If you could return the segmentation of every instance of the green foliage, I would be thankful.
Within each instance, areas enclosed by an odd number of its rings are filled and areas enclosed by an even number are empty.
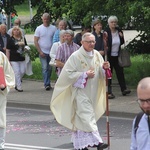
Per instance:
[[[37,58],[33,61],[32,62],[32,67],[33,75],[29,76],[25,75],[24,78],[33,79],[38,80],[42,80],[42,71],[41,64],[39,58]]]
[[[132,1],[128,3],[129,8],[128,9],[128,13],[133,19],[133,23],[137,31],[140,31],[140,33],[134,40],[130,42],[129,47],[129,49],[132,49],[134,53],[140,53],[138,54],[145,53],[150,53],[150,28],[149,24],[150,16],[150,11],[149,2],[148,0],[144,0],[144,1]]]
[[[8,13],[8,16],[11,12],[12,14],[12,12],[17,14],[17,11],[15,11],[19,8],[20,9],[23,9],[21,8],[18,7],[22,5],[23,6],[25,6],[21,4],[29,4],[29,1],[27,0],[3,0],[3,4],[1,8],[2,9],[4,9],[7,15]],[[34,5],[34,7],[38,5],[43,1],[41,0],[31,0],[31,7],[33,7]],[[24,9],[26,8],[22,8]]]
[[[29,54],[31,61],[35,61],[35,60],[39,55],[39,54],[35,46],[33,45],[29,45],[31,50],[30,49]]]
[[[133,50],[133,53],[150,53],[149,46],[150,48],[150,25],[149,27],[150,13],[149,0],[142,0],[144,1],[135,0],[129,1],[131,0],[80,0],[82,1],[76,0],[31,0],[33,7],[38,5],[37,13],[33,18],[31,22],[31,23],[26,25],[25,28],[30,28],[34,31],[36,27],[42,23],[41,19],[42,13],[46,12],[50,13],[52,21],[52,22],[58,20],[56,19],[61,18],[65,16],[67,20],[71,20],[76,24],[83,24],[87,26],[87,25],[91,24],[92,20],[92,17],[99,17],[106,16],[102,23],[103,23],[103,27],[105,28],[107,24],[107,18],[111,15],[115,15],[118,17],[119,21],[119,25],[122,29],[126,25],[131,23],[134,28],[134,29],[141,32],[137,38],[132,41],[129,45],[131,50]],[[12,0],[11,2],[12,4],[4,8],[8,9],[6,10],[12,11],[13,5],[18,4],[22,1],[18,1]]]
[[[150,35],[146,34],[148,33],[142,32],[144,33],[141,33],[128,44],[130,45],[127,45],[127,49],[128,49],[130,50],[132,54],[147,54],[145,53],[149,54],[150,52]]]
[[[43,1],[41,0],[31,0],[31,4],[33,8],[34,7],[38,5]]]
[[[21,16],[30,16],[29,5],[29,4],[28,0],[25,0],[24,3],[23,3],[19,5],[15,5],[14,8],[17,12],[18,15]],[[37,6],[36,6],[32,8],[32,12],[34,16],[36,14]]]
[[[136,55],[131,57],[132,65],[130,67],[126,68],[124,68],[124,72],[126,83],[128,86],[132,87],[136,87],[138,83],[142,78],[150,76],[150,55],[146,54],[142,54],[144,55]],[[114,70],[113,73],[113,80],[116,80],[116,75]]]
[[[24,57],[27,53],[28,55],[29,56],[31,61],[35,61],[36,59],[39,55],[38,51],[37,51],[35,46],[33,45],[29,45],[30,49],[31,50],[25,50],[22,54]]]
[[[150,56],[146,54],[144,55],[138,55],[131,57],[132,64],[131,67],[127,68],[124,68],[124,72],[126,81],[128,86],[132,87],[136,87],[138,83],[141,79],[145,77],[150,76]],[[38,80],[42,80],[41,64],[39,58],[36,58],[35,61],[32,61],[33,72],[34,74],[30,76],[25,76],[25,78],[33,79]],[[56,80],[57,78],[57,76],[55,72],[55,68],[53,68],[51,79],[52,80]],[[115,71],[112,78],[116,80],[116,77],[114,77],[115,75]]]
[[[126,68],[124,69],[126,82],[127,82],[127,85],[134,86],[136,86],[138,83],[142,78],[150,76],[150,56],[147,54],[143,55],[145,54],[141,55],[136,55],[132,57],[131,56],[132,66],[128,68]]]

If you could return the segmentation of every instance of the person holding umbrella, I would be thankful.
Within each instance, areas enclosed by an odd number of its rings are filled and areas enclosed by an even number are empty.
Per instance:
[[[54,91],[52,97],[50,105],[51,110],[53,113],[58,123],[68,128],[73,131],[72,138],[73,144],[75,149],[80,150],[88,150],[88,147],[97,147],[97,150],[108,148],[108,144],[105,144],[102,139],[98,130],[97,122],[100,117],[104,114],[106,107],[106,94],[105,75],[105,71],[110,67],[109,62],[104,62],[103,58],[98,51],[94,49],[95,43],[95,38],[92,33],[86,32],[82,37],[82,46],[76,51],[71,55],[65,64],[55,85]]]

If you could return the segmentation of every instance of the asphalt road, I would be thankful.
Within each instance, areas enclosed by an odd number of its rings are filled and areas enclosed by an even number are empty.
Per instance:
[[[38,110],[21,108],[9,107],[7,109],[7,119],[6,140],[6,146],[5,150],[13,150],[11,149],[20,150],[62,150],[60,149],[67,150],[73,150],[73,146],[71,142],[71,131],[62,126],[57,123],[52,114],[50,111]],[[132,119],[130,118],[119,118],[111,117],[109,118],[110,128],[110,150],[125,150],[129,149],[130,143],[131,127],[132,123]],[[105,143],[107,141],[106,130],[106,118],[104,117],[98,121],[98,125],[100,133]],[[95,148],[91,148],[90,150],[96,150]]]

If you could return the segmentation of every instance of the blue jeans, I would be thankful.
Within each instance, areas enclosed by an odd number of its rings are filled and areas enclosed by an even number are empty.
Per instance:
[[[41,62],[42,68],[42,72],[44,83],[45,88],[46,86],[50,86],[50,79],[52,71],[52,67],[49,65],[50,59],[50,58],[49,54],[45,54],[45,57],[43,57],[39,56]]]

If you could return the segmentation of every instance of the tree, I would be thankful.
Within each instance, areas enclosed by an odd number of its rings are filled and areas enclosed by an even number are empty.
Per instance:
[[[37,5],[38,7],[37,13],[33,18],[30,24],[28,24],[24,27],[29,27],[35,29],[37,25],[41,24],[41,15],[45,12],[51,13],[51,17],[53,21],[55,21],[59,18],[64,18],[68,20],[72,20],[74,23],[83,24],[88,25],[86,24],[91,24],[93,16],[94,17],[98,17],[102,20],[104,28],[106,25],[107,27],[107,18],[111,15],[115,15],[118,17],[119,21],[119,25],[122,29],[123,28],[128,24],[132,24],[133,25],[135,30],[140,31],[140,34],[128,45],[129,49],[132,49],[134,53],[150,53],[149,46],[150,48],[150,25],[149,27],[150,13],[149,0],[145,0],[141,1],[137,0],[87,0],[80,0],[82,1],[76,0],[31,0],[33,7]],[[16,1],[17,0],[9,0],[12,1],[12,6],[21,2],[20,0]]]
[[[13,12],[16,13],[16,10],[14,8],[15,5],[18,5],[23,3],[25,1],[23,0],[1,0],[2,4],[1,9],[3,8],[5,11],[7,15],[8,13],[8,15]]]

